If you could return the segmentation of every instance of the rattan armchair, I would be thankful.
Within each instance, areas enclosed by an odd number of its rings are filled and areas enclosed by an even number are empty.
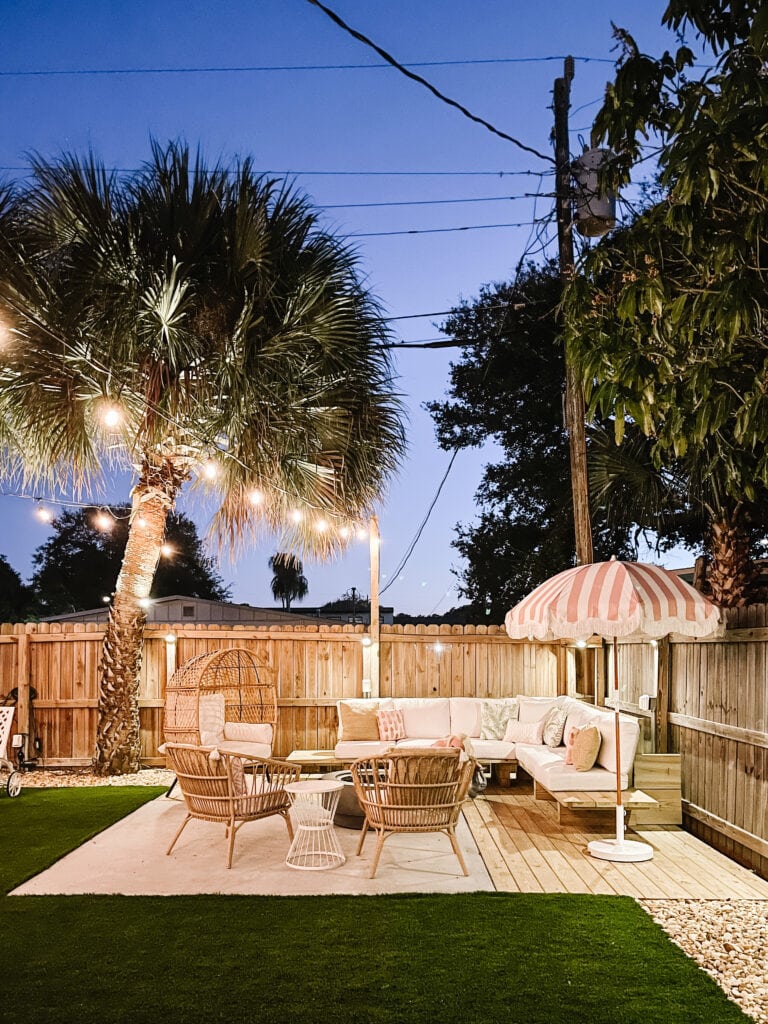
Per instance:
[[[361,854],[368,828],[377,832],[378,840],[370,873],[371,879],[375,876],[384,842],[390,835],[401,833],[444,832],[449,838],[464,875],[469,874],[455,834],[462,803],[467,796],[474,765],[472,760],[461,760],[461,751],[455,748],[394,752],[385,755],[357,760],[351,767],[355,790],[365,817],[356,854]]]
[[[166,743],[165,752],[175,773],[185,801],[187,813],[167,851],[169,856],[187,823],[193,819],[224,824],[228,841],[227,868],[231,867],[236,833],[244,823],[280,814],[286,824],[290,840],[294,836],[289,814],[290,800],[284,788],[287,783],[298,781],[301,767],[277,760],[244,758],[188,744]]]

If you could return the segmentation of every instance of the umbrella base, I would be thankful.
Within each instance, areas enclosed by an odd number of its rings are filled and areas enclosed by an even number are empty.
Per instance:
[[[638,862],[650,860],[653,856],[653,848],[648,844],[630,840],[623,840],[612,839],[588,842],[588,851],[591,856],[600,859],[618,862]]]

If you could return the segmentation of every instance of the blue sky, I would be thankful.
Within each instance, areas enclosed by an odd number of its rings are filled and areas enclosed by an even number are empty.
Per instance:
[[[370,237],[375,232],[424,230],[529,222],[551,210],[551,183],[549,165],[472,123],[393,69],[218,71],[183,73],[19,75],[10,72],[381,64],[380,57],[344,33],[306,0],[116,2],[4,0],[0,68],[0,177],[15,177],[30,150],[49,158],[64,150],[93,150],[112,166],[134,168],[148,155],[149,139],[184,138],[214,158],[251,154],[260,169],[288,172],[325,212],[327,223],[358,246],[370,284],[392,317],[439,313],[476,294],[483,283],[508,280],[530,234],[530,226]],[[537,5],[491,0],[391,0],[387,4],[333,0],[329,7],[404,63],[427,61],[500,61],[414,68],[443,91],[497,127],[542,152],[551,153],[551,91],[563,60],[519,60],[574,55],[578,58],[572,90],[571,150],[579,153],[613,65],[612,21],[628,29],[647,53],[675,43],[660,25],[663,1],[570,3],[549,0]],[[436,446],[432,421],[421,405],[445,395],[451,351],[407,350],[394,354],[398,385],[409,409],[409,456],[380,507],[382,586],[392,583],[381,600],[405,612],[429,614],[459,603],[451,568],[460,566],[451,544],[455,523],[474,519],[473,495],[491,449],[460,452],[420,541],[397,581],[391,575],[423,520],[450,459]],[[33,518],[33,504],[5,495],[0,498],[0,550],[23,576],[29,575],[32,551],[46,539],[47,529]],[[367,547],[360,545],[327,566],[305,562],[311,605],[334,599],[352,586],[369,593]],[[277,541],[267,536],[262,544],[220,564],[235,600],[271,605],[267,560]],[[436,339],[440,315],[393,321],[400,340]],[[127,499],[126,477],[92,497],[99,501]],[[459,199],[484,201],[384,207],[346,205]],[[206,511],[183,497],[178,507],[207,529]]]

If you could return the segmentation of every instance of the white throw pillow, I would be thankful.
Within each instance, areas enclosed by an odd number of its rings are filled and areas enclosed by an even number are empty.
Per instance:
[[[542,744],[542,736],[543,722],[522,722],[511,719],[507,725],[503,740],[508,743]]]
[[[486,740],[503,740],[508,721],[518,719],[518,701],[514,698],[500,698],[496,699],[483,700],[481,706],[481,723],[480,738]]]
[[[215,746],[224,739],[225,705],[224,695],[220,693],[200,694],[198,706],[198,728],[201,746]]]

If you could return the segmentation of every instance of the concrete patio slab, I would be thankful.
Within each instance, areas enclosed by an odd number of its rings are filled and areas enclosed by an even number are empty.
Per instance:
[[[456,832],[470,873],[464,878],[445,834],[395,835],[386,841],[375,879],[368,879],[375,843],[375,834],[368,834],[362,856],[355,856],[359,832],[338,827],[336,831],[347,862],[333,869],[317,871],[296,870],[285,865],[290,840],[284,823],[278,816],[245,824],[237,835],[232,868],[226,869],[226,845],[223,827],[200,821],[190,821],[170,856],[164,854],[184,816],[183,802],[163,795],[129,815],[12,892],[11,895],[90,894],[153,895],[216,894],[281,895],[379,894],[420,892],[437,893],[491,891],[495,888],[463,817]]]

